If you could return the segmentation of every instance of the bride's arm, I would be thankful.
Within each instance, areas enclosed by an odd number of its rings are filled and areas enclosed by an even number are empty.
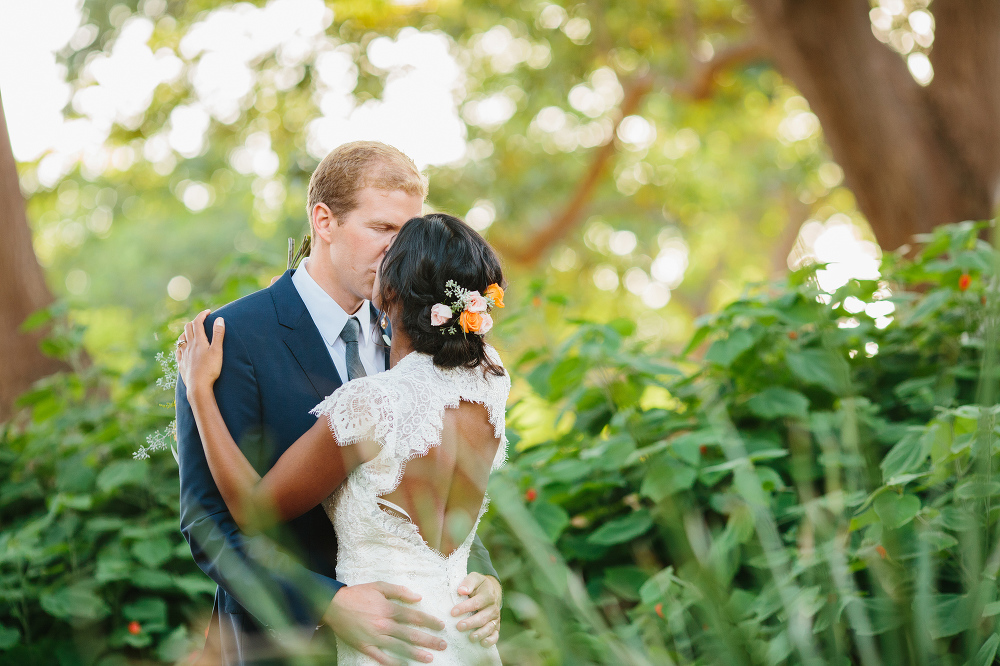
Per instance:
[[[234,441],[217,405],[213,386],[221,368],[225,324],[221,317],[216,319],[210,344],[203,325],[207,310],[185,326],[185,344],[177,348],[176,356],[210,469],[219,491],[236,523],[245,531],[263,529],[277,522],[285,522],[299,516],[316,506],[334,490],[356,466],[373,457],[375,451],[364,445],[338,446],[325,418],[319,419],[315,425],[290,446],[262,479]]]

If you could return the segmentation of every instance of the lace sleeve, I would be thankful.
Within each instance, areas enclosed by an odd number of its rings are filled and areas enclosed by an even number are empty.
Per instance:
[[[326,416],[330,428],[339,445],[343,446],[355,444],[360,441],[375,441],[384,447],[394,419],[391,400],[382,387],[372,380],[357,379],[342,386],[309,412],[317,417]]]
[[[487,379],[490,386],[489,393],[492,404],[488,408],[490,419],[494,426],[500,441],[499,447],[491,467],[491,471],[495,471],[501,468],[507,460],[507,451],[509,444],[505,431],[505,420],[506,404],[510,391],[511,381],[508,371],[503,377],[492,376]],[[500,356],[496,349],[490,345],[486,345],[486,353],[490,360],[501,367],[504,367]]]

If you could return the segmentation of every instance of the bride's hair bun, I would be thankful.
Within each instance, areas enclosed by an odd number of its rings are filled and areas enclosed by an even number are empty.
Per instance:
[[[453,300],[446,292],[446,284],[451,280],[464,289],[483,294],[491,283],[506,287],[498,255],[478,233],[458,218],[444,214],[432,214],[411,219],[404,224],[383,259],[380,270],[379,303],[383,309],[401,308],[401,323],[410,337],[415,350],[432,356],[435,364],[442,367],[477,367],[481,365],[494,374],[503,375],[505,371],[486,356],[484,336],[473,333],[463,334],[457,323],[459,312],[454,313],[455,333],[446,332],[449,326],[431,326],[431,309],[436,304]]]

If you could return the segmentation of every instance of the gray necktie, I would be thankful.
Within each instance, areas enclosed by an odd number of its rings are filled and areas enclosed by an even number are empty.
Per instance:
[[[345,357],[347,369],[348,380],[352,380],[359,377],[365,377],[367,373],[362,363],[359,352],[359,346],[358,342],[361,325],[358,319],[354,317],[350,317],[347,321],[340,335],[346,344],[346,352]]]

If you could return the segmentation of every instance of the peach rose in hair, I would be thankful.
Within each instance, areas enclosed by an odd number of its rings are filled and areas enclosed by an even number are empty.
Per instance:
[[[438,303],[433,306],[430,314],[432,326],[441,326],[447,323],[453,315],[451,310],[446,304]]]
[[[482,313],[487,311],[487,303],[485,298],[481,295],[479,291],[471,291],[466,294],[466,310],[477,313]]]

